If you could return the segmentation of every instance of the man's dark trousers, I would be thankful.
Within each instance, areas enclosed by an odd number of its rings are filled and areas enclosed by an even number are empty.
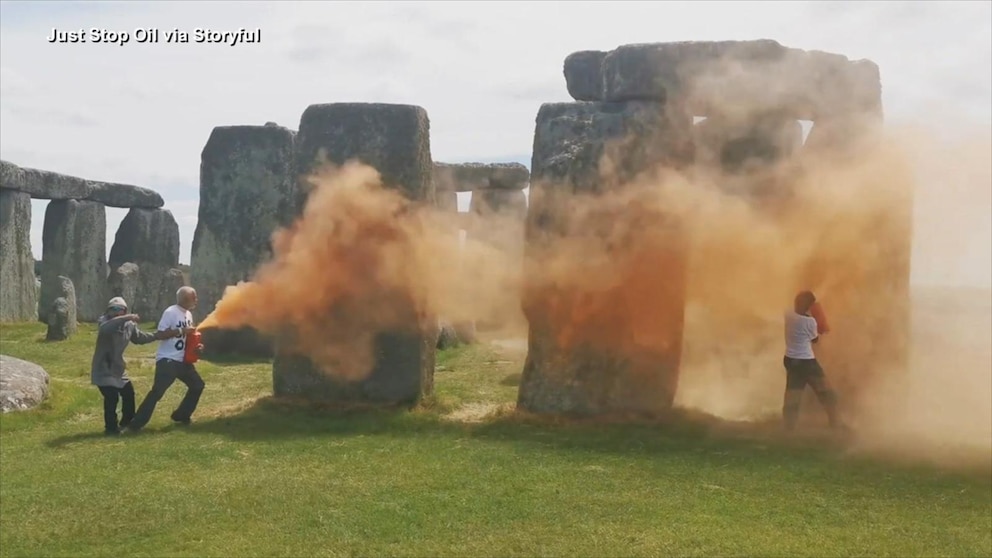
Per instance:
[[[129,380],[123,387],[119,388],[111,386],[98,386],[103,397],[104,407],[105,432],[114,432],[118,431],[118,427],[125,427],[130,423],[135,415],[135,392],[132,384]],[[121,401],[122,413],[121,419],[119,425],[117,419],[117,407],[119,399]]]
[[[168,359],[159,359],[156,363],[155,376],[153,386],[139,407],[135,416],[130,425],[131,430],[137,430],[143,427],[149,422],[157,404],[172,385],[177,379],[185,384],[188,388],[186,394],[178,407],[170,416],[174,422],[188,423],[197,406],[205,384],[193,365]]]

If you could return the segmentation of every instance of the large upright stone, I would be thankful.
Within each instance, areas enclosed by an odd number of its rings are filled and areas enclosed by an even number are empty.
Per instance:
[[[270,239],[276,229],[290,224],[294,216],[296,195],[293,156],[295,132],[277,125],[245,126],[215,127],[201,153],[200,180],[200,200],[197,223],[192,244],[190,282],[197,290],[199,302],[193,314],[198,323],[214,310],[226,287],[251,280],[257,267],[270,258],[272,253]],[[209,329],[204,331],[205,354],[232,353],[265,356],[272,355],[271,343],[249,327],[235,330]]]
[[[692,118],[686,114],[666,110],[657,102],[544,104],[537,115],[526,231],[526,259],[523,307],[530,325],[529,346],[517,406],[530,412],[591,414],[656,413],[670,409],[677,385],[681,353],[685,285],[686,248],[681,225],[663,209],[609,199],[608,194],[621,194],[639,174],[660,167],[681,168],[692,162]],[[577,261],[589,257],[600,257],[599,266],[609,266],[608,280],[596,281],[605,271]],[[555,271],[555,264],[562,264],[565,271]],[[556,262],[556,254],[567,254]]]
[[[31,200],[27,193],[0,188],[0,322],[10,322],[33,321],[37,319],[38,308],[35,287],[34,261],[30,241],[31,215]]]
[[[110,273],[108,280],[108,299],[115,297],[121,297],[130,305],[132,311],[141,315],[141,312],[134,307],[139,304],[138,301],[141,292],[140,277],[140,267],[136,264],[131,262],[127,262],[116,267],[112,267]],[[153,318],[153,316],[145,315],[144,319]]]
[[[71,200],[52,200],[46,210],[43,233],[42,281],[39,305],[39,320],[48,320],[44,315],[59,295],[59,274],[68,277],[75,288],[78,318],[81,322],[95,322],[105,310],[108,270],[106,255],[106,211],[104,205],[96,202]]]
[[[117,231],[114,243],[110,251],[109,262],[112,268],[127,262],[144,263],[151,263],[172,268],[178,265],[180,242],[178,225],[170,210],[133,208],[126,214]]]
[[[323,152],[327,162],[339,165],[355,160],[373,167],[379,172],[384,186],[396,190],[418,205],[430,205],[434,199],[428,117],[424,108],[408,105],[341,103],[309,106],[302,116],[297,139],[296,169],[302,179],[322,164],[317,155]],[[432,392],[437,333],[437,317],[424,315],[417,308],[410,292],[382,293],[393,301],[395,314],[406,316],[406,327],[374,334],[374,366],[364,380],[348,381],[336,378],[333,370],[323,371],[305,356],[291,354],[283,347],[278,347],[273,369],[274,393],[334,401],[363,401],[379,403],[412,403]],[[300,202],[308,189],[302,188]],[[317,320],[330,318],[316,315]],[[336,327],[330,319],[328,327]],[[349,324],[335,324],[345,328]]]
[[[165,281],[167,272],[178,265],[179,248],[180,242],[178,225],[170,210],[133,208],[129,211],[118,228],[109,258],[109,264],[112,271],[109,286],[116,289],[121,278],[114,277],[124,264],[133,264],[138,269],[128,269],[129,279],[135,286],[135,291],[129,299],[121,292],[112,292],[111,296],[124,296],[130,305],[130,310],[146,319],[157,320],[164,309],[175,303],[175,290]]]

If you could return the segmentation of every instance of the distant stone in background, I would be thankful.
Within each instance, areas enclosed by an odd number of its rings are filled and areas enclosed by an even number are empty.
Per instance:
[[[109,258],[109,264],[113,272],[108,280],[109,296],[123,296],[130,306],[129,311],[138,314],[142,320],[157,321],[163,310],[175,303],[176,288],[165,280],[170,270],[177,267],[180,242],[178,225],[170,210],[134,208],[129,211],[119,226]],[[120,276],[119,272],[126,263],[131,265],[125,269],[127,277]]]
[[[74,287],[70,279],[59,275],[58,280],[59,290],[58,295],[48,312],[46,339],[52,341],[66,340],[77,331],[77,317]]]
[[[438,341],[436,346],[438,350],[442,350],[457,347],[460,343],[457,333],[451,325],[442,322],[439,329]]]
[[[75,290],[78,320],[85,322],[95,322],[105,310],[108,272],[106,253],[106,210],[103,204],[90,201],[70,200],[51,201],[46,209],[43,233],[42,284],[39,305],[39,320],[46,321],[48,312],[61,288],[58,277],[65,276],[71,280]]]

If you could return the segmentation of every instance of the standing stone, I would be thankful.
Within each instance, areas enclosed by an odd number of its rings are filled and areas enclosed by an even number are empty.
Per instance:
[[[167,292],[172,293],[172,301],[174,301],[168,305],[174,304],[176,299],[176,294],[181,287],[190,285],[187,275],[179,268],[174,268],[167,271],[164,278],[165,290]]]
[[[439,350],[444,350],[456,347],[459,345],[459,339],[456,330],[450,324],[444,323],[440,323],[438,337],[436,347]]]
[[[36,320],[38,307],[35,286],[34,259],[32,254],[30,238],[31,220],[31,200],[29,194],[0,187],[0,322],[19,322]]]
[[[270,240],[274,230],[292,223],[295,207],[295,175],[293,169],[294,131],[270,123],[263,126],[230,126],[214,128],[201,154],[200,179],[200,200],[197,223],[192,244],[190,283],[197,289],[198,305],[194,312],[195,321],[200,322],[214,310],[226,287],[251,280],[257,268],[272,256]],[[231,353],[260,356],[272,356],[272,343],[250,327],[233,330],[211,329],[203,331],[204,355]]]
[[[104,205],[96,202],[71,200],[52,200],[46,211],[43,231],[42,286],[39,307],[39,319],[46,320],[48,311],[59,294],[60,284],[57,276],[66,276],[71,280],[75,290],[78,319],[84,322],[95,322],[105,310],[108,270],[106,255],[106,213]]]
[[[631,412],[656,413],[669,409],[673,403],[680,365],[685,298],[686,244],[680,224],[666,215],[628,204],[625,212],[610,211],[596,216],[602,194],[619,191],[641,172],[660,167],[679,169],[692,163],[692,116],[664,108],[660,103],[545,103],[538,112],[533,153],[530,201],[526,229],[526,253],[523,308],[530,325],[529,347],[517,403],[521,409],[538,413],[606,414]],[[607,265],[613,265],[618,276],[611,285],[585,284],[578,267],[570,277],[541,277],[548,260],[570,243],[591,242],[604,246],[607,240],[618,244]],[[574,204],[582,203],[587,212],[577,213]],[[639,226],[641,219],[652,226]]]
[[[68,339],[75,330],[75,324],[70,317],[70,303],[67,298],[61,297],[56,298],[50,311],[46,336],[46,340],[51,341],[60,341]]]
[[[53,310],[49,312],[50,316],[55,312],[54,308],[58,308],[58,312],[65,314],[59,318],[64,325],[55,324],[57,328],[61,328],[65,335],[64,339],[76,332],[78,320],[78,316],[76,308],[77,304],[74,285],[68,277],[62,276],[57,277],[58,286],[56,302],[53,306]],[[51,331],[52,323],[52,318],[50,317],[49,322],[49,331]],[[65,300],[63,304],[57,303],[60,299]],[[64,312],[60,309],[65,306]]]
[[[133,208],[127,214],[118,228],[109,258],[110,269],[117,271],[127,263],[136,267],[126,269],[128,286],[135,285],[130,299],[121,292],[115,294],[123,296],[130,306],[129,310],[145,319],[157,320],[165,308],[175,304],[175,291],[163,281],[168,271],[177,266],[180,242],[178,226],[170,210]],[[108,283],[119,289],[124,289],[123,277],[111,277]]]
[[[379,171],[384,186],[398,191],[411,201],[430,205],[434,199],[428,117],[423,108],[408,105],[341,103],[309,106],[302,116],[297,140],[296,168],[301,178],[306,177],[321,164],[317,154],[324,153],[327,162],[339,165],[355,159]],[[398,331],[382,331],[374,335],[374,363],[372,371],[363,381],[345,381],[324,373],[310,359],[278,348],[273,368],[274,392],[277,396],[290,395],[327,400],[409,404],[432,392],[437,333],[437,317],[421,315],[409,293],[383,293],[383,297],[392,298],[399,314],[407,315],[408,326]],[[301,186],[299,211],[308,188]]]
[[[129,310],[140,315],[145,319],[155,319],[153,315],[142,315],[140,311],[136,310],[135,306],[138,302],[141,290],[140,277],[140,269],[138,265],[130,262],[126,262],[112,269],[108,281],[108,294],[107,299],[115,297],[122,297],[130,306]]]

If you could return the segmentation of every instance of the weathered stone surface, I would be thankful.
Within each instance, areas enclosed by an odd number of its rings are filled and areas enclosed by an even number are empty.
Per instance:
[[[7,161],[0,161],[0,187],[17,190],[28,193],[32,198],[58,200],[72,199],[99,202],[106,206],[122,208],[140,207],[149,208],[158,208],[164,206],[164,201],[159,194],[147,188],[132,185],[94,181],[44,170],[20,167]]]
[[[148,188],[133,185],[99,182],[92,182],[92,189],[87,200],[99,202],[110,207],[127,208],[159,209],[165,204],[160,194]]]
[[[33,198],[59,200],[72,199],[83,200],[87,198],[93,189],[90,182],[80,178],[37,169],[20,167],[8,161],[0,161],[0,187],[17,190],[27,193]]]
[[[605,55],[597,68],[593,56],[577,54],[566,66],[568,85],[581,93],[576,100],[602,100],[614,102],[648,100],[684,105],[692,115],[707,116],[722,112],[785,110],[792,118],[812,120],[826,116],[856,112],[881,112],[881,87],[877,64],[864,60],[852,61],[841,55],[788,48],[772,40],[748,41],[680,42],[623,45]],[[601,76],[602,88],[596,96],[588,85],[596,81]]]
[[[624,212],[610,211],[603,194],[619,192],[641,173],[656,167],[680,168],[692,163],[692,119],[688,115],[664,110],[658,103],[598,103],[543,104],[537,118],[532,166],[523,308],[530,326],[529,349],[520,386],[518,407],[531,412],[593,414],[665,412],[672,405],[678,380],[685,292],[686,244],[678,222],[669,216],[626,204]],[[563,285],[554,280],[542,281],[539,270],[546,258],[568,241],[618,245],[610,259],[617,277],[609,286],[582,283],[581,278]],[[636,223],[642,219],[654,223],[651,235]],[[581,200],[586,211],[576,212],[573,205]],[[601,168],[613,169],[606,175],[600,173]],[[615,237],[624,230],[625,239]]]
[[[120,224],[110,253],[109,264],[113,271],[108,283],[116,291],[110,296],[123,296],[131,306],[130,311],[148,319],[156,319],[164,309],[175,303],[175,288],[166,279],[169,271],[177,266],[180,242],[178,226],[170,210],[132,208]],[[134,291],[129,299],[123,292],[132,287]],[[131,264],[134,268],[119,269],[126,264]]]
[[[178,265],[180,242],[178,225],[170,210],[156,209],[132,208],[121,222],[115,236],[115,240],[110,252],[109,263],[112,269],[126,262],[132,262],[140,264],[151,263],[171,268]]]
[[[580,51],[571,54],[564,59],[564,74],[568,92],[573,99],[580,101],[601,101],[603,97],[603,84],[602,63],[607,53],[602,51]]]
[[[70,310],[71,304],[65,297],[58,297],[54,302],[49,314],[48,324],[46,336],[46,340],[51,341],[60,341],[68,339],[76,330],[76,323],[70,316]]]
[[[362,103],[311,105],[303,113],[297,137],[296,169],[302,179],[321,165],[317,155],[323,152],[326,162],[339,165],[355,159],[378,170],[385,187],[395,189],[414,202],[433,204],[435,199],[429,134],[429,120],[425,110],[417,106]],[[394,331],[385,331],[374,334],[375,361],[369,377],[359,381],[344,381],[323,373],[308,358],[293,355],[278,347],[273,369],[275,395],[292,395],[324,400],[361,401],[384,403],[412,403],[433,392],[433,379],[437,333],[437,317],[424,315],[418,310],[409,293],[383,293],[388,297],[395,297],[398,314],[409,316],[407,325]],[[301,181],[301,195],[308,191]],[[301,197],[298,211],[304,206]]]
[[[74,286],[70,278],[63,276],[57,276],[57,289],[54,294],[57,296],[56,301],[63,298],[68,306],[64,314],[65,328],[68,336],[76,332],[78,320],[76,295]],[[60,306],[59,304],[53,304],[53,309]],[[48,314],[50,317],[54,310],[49,310]],[[51,325],[51,320],[48,324]]]
[[[463,163],[457,164],[435,163],[433,172],[436,188],[440,191],[468,192],[480,189],[498,189],[521,190],[527,187],[529,179],[529,172],[526,166],[516,163]]]
[[[295,216],[296,190],[293,164],[295,132],[269,123],[264,126],[234,126],[218,127],[213,130],[201,154],[200,181],[200,201],[197,224],[192,244],[190,282],[197,290],[199,301],[193,315],[198,323],[214,310],[226,287],[251,279],[258,266],[271,257],[270,235],[279,227],[289,225]],[[215,329],[204,331],[204,355],[231,353],[271,355],[271,344],[249,329],[229,331]]]
[[[154,319],[152,315],[142,314],[142,310],[147,310],[148,303],[138,300],[147,294],[141,288],[140,268],[136,263],[126,262],[118,266],[112,268],[108,281],[108,287],[107,300],[118,296],[123,298],[130,306],[130,310],[146,319]]]
[[[554,209],[555,205],[534,203],[536,199],[556,192],[548,186],[534,188],[538,177],[547,182],[569,183],[568,194],[579,193],[594,194],[607,191],[632,179],[643,170],[656,166],[677,167],[684,166],[694,158],[691,117],[681,112],[670,111],[654,102],[629,102],[625,103],[548,103],[541,106],[537,119],[531,173],[530,207],[528,218],[540,221],[546,218],[545,213]],[[600,161],[607,155],[614,172],[606,176],[600,174]]]
[[[30,241],[31,219],[31,203],[29,194],[12,190],[0,189],[0,322],[36,321],[38,308],[35,287],[34,260]]]
[[[129,312],[137,314],[144,320],[157,321],[165,309],[176,303],[176,293],[180,287],[189,284],[180,270],[153,263],[136,264],[132,262],[125,262],[111,271],[107,284],[107,299],[117,296],[123,297],[129,303]]]
[[[33,363],[5,355],[0,355],[0,412],[6,413],[13,411],[27,410],[35,407],[42,403],[48,395],[50,378],[47,372],[41,367]]]
[[[163,309],[174,303],[177,291],[183,286],[189,286],[190,283],[186,274],[180,268],[172,268],[167,271],[164,280],[166,286],[165,291],[169,292],[173,301],[162,307]]]
[[[523,191],[517,190],[483,189],[473,191],[470,206],[470,211],[484,218],[493,215],[498,215],[520,220],[521,224],[527,216],[527,198]]]
[[[439,332],[436,347],[439,350],[444,350],[456,347],[460,344],[460,341],[455,330],[450,324],[442,323],[439,327]]]
[[[495,163],[490,165],[490,175],[488,189],[524,190],[528,185],[530,176],[529,170],[524,165],[517,163]]]
[[[39,307],[39,320],[47,320],[47,311],[58,296],[60,275],[68,277],[74,285],[79,322],[95,322],[105,309],[108,268],[106,256],[106,211],[104,205],[96,202],[71,200],[52,200],[46,211],[43,231],[42,286]]]

